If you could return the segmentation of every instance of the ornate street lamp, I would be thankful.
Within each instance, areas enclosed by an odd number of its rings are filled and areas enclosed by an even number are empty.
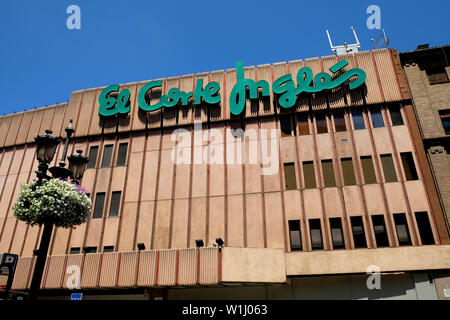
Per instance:
[[[45,130],[46,133],[35,138],[36,144],[37,159],[39,163],[38,170],[36,172],[39,184],[45,183],[44,179],[48,180],[52,178],[60,178],[64,180],[71,176],[72,181],[78,183],[82,177],[86,168],[89,159],[83,155],[81,150],[77,150],[77,154],[68,157],[69,163],[69,169],[65,168],[65,162],[70,138],[75,131],[72,125],[72,119],[70,119],[70,123],[65,129],[67,136],[65,143],[63,152],[59,166],[55,166],[49,169],[48,168],[49,163],[53,160],[55,154],[56,148],[60,141],[59,139],[53,136],[51,130]],[[53,221],[45,222],[37,255],[35,267],[30,287],[30,299],[35,300],[39,291],[41,283],[51,237],[53,229]],[[49,177],[46,173],[48,169],[51,173],[53,177]]]

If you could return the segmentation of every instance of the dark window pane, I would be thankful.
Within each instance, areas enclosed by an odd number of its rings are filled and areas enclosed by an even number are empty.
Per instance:
[[[326,133],[328,132],[327,125],[326,117],[324,113],[319,113],[315,115],[317,129],[317,133],[319,134]]]
[[[434,245],[435,243],[433,234],[429,219],[428,214],[427,212],[416,212],[415,214],[420,236],[422,241],[423,246],[424,245]]]
[[[400,246],[404,246],[411,245],[411,241],[407,222],[406,216],[403,212],[398,214],[394,214],[394,220],[396,228],[398,240]]]
[[[111,200],[110,204],[110,208],[109,217],[117,217],[119,213],[120,202],[121,196],[121,191],[114,191],[116,192],[112,192]]]
[[[372,217],[372,221],[377,247],[389,247],[389,244],[388,237],[385,225],[384,216],[382,215],[373,215]]]
[[[372,157],[370,156],[362,156],[361,158],[361,162],[364,176],[365,184],[372,184],[377,182],[375,173],[373,165]]]
[[[356,185],[356,181],[353,164],[352,159],[353,158],[343,158],[345,159],[341,159],[341,162],[344,180],[344,185]]]
[[[89,160],[88,164],[87,169],[94,168],[95,168],[98,154],[98,146],[94,146],[90,148],[89,156]]]
[[[316,188],[316,184],[315,175],[314,165],[312,161],[308,161],[310,162],[303,162],[303,169],[305,188],[307,189],[312,188]]]
[[[114,252],[114,246],[104,246],[104,248],[103,252],[105,253],[110,252]]]
[[[430,85],[436,84],[445,83],[449,82],[448,76],[447,74],[444,66],[436,66],[432,67],[426,68],[426,72]]]
[[[344,236],[343,238],[342,223],[341,218],[330,218],[330,224],[333,243],[333,248],[336,249],[345,249]]]
[[[74,247],[70,249],[70,254],[80,254],[80,251],[81,253],[80,247]]]
[[[290,241],[291,247],[291,251],[298,251],[302,250],[301,233],[300,225],[300,221],[298,220],[291,220],[287,223],[289,223]]]
[[[334,171],[333,164],[332,160],[323,160],[321,161],[322,165],[322,168],[324,180],[325,187],[335,187],[336,185]]]
[[[292,128],[291,117],[289,116],[280,116],[280,121],[281,135],[284,136],[291,136]]]
[[[95,203],[93,215],[93,218],[102,218],[103,214],[103,210],[105,197],[105,193],[97,193]]]
[[[341,132],[346,131],[346,127],[344,114],[342,111],[338,111],[334,113],[334,120],[335,128],[336,132]]]
[[[312,250],[321,250],[323,249],[323,245],[321,228],[320,219],[310,219],[309,221]]]
[[[440,110],[439,113],[444,130],[446,134],[450,134],[450,110]]]
[[[367,248],[366,238],[365,237],[364,226],[362,217],[358,216],[360,217],[350,217],[351,221],[353,237],[355,248]]]
[[[299,135],[309,135],[310,133],[308,121],[308,115],[306,114],[299,114],[297,118],[298,118],[298,121]]]
[[[359,130],[367,128],[365,127],[364,118],[361,110],[357,109],[356,109],[352,111],[352,118],[353,120],[354,130]]]
[[[381,155],[381,160],[384,174],[385,178],[385,182],[397,182],[397,178],[395,170],[395,167],[393,162],[392,155],[388,154],[384,154],[386,155]]]
[[[390,106],[389,109],[393,126],[397,126],[404,125],[404,124],[399,106]]]
[[[372,108],[370,110],[373,126],[375,128],[384,127],[384,123],[381,111],[381,109],[377,108]]]
[[[406,153],[401,153],[401,158],[405,175],[406,180],[409,181],[414,180],[418,180],[418,177],[412,153],[410,152],[404,152]]]
[[[121,143],[119,146],[117,162],[116,166],[121,166],[126,164],[126,160],[127,154],[128,143]]]
[[[297,188],[296,182],[295,165],[294,163],[285,163],[284,166],[285,184],[286,190],[296,190]]]
[[[105,168],[110,167],[111,163],[112,152],[113,150],[113,145],[105,145],[103,155],[101,168]]]
[[[84,247],[83,250],[86,253],[96,253],[97,251],[97,247]]]

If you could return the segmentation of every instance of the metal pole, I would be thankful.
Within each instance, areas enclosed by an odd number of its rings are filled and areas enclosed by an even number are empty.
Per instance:
[[[43,230],[40,244],[39,251],[37,257],[33,275],[32,280],[30,287],[30,300],[37,300],[38,292],[40,288],[41,283],[44,269],[49,247],[51,237],[53,228],[53,223],[46,223]]]

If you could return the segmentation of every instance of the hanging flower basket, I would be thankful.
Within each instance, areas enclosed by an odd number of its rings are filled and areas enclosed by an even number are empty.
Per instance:
[[[13,208],[15,216],[20,220],[32,225],[42,225],[48,222],[53,223],[56,227],[70,228],[85,222],[90,211],[92,203],[90,199],[86,194],[84,189],[78,185],[59,179],[52,179],[39,185],[34,181],[27,184],[23,184],[21,191]]]

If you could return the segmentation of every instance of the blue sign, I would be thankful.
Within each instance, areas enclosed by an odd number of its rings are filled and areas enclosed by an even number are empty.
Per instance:
[[[80,293],[72,293],[71,295],[71,299],[69,300],[82,300],[82,295],[84,294]]]

